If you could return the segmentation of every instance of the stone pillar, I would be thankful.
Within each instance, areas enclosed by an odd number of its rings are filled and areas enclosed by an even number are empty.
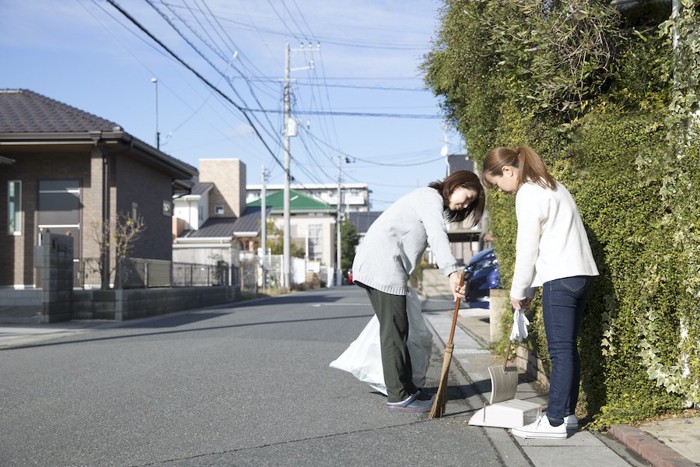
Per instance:
[[[73,270],[73,237],[65,235],[41,232],[41,244],[37,246],[35,255],[37,268],[41,277],[43,310],[41,322],[46,323],[60,321],[66,321],[72,319],[72,296],[74,275]]]
[[[509,290],[503,289],[491,289],[490,292],[489,313],[490,335],[490,343],[495,343],[500,341],[502,333],[502,323],[503,315],[510,307],[510,299]]]

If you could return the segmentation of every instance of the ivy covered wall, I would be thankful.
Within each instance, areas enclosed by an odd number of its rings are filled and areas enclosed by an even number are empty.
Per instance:
[[[555,177],[567,186],[578,203],[600,271],[581,330],[582,392],[579,415],[591,417],[599,428],[617,422],[629,422],[680,410],[700,400],[700,214],[697,200],[700,192],[700,147],[698,123],[700,40],[698,36],[698,0],[683,0],[680,15],[671,21],[670,3],[642,2],[634,9],[618,10],[607,1],[446,0],[433,50],[424,61],[427,83],[442,100],[446,118],[465,138],[470,156],[480,162],[491,147],[529,145],[539,152]],[[508,289],[514,263],[516,230],[513,198],[499,193],[489,193],[488,208],[503,278]],[[547,349],[537,301],[529,344],[547,361]]]

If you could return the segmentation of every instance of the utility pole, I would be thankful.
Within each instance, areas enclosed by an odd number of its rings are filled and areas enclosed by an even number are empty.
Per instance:
[[[292,285],[291,256],[290,194],[290,184],[291,180],[290,165],[291,156],[290,153],[290,138],[297,135],[297,124],[295,120],[291,118],[291,105],[290,72],[300,70],[313,68],[313,61],[309,66],[293,69],[290,68],[290,55],[292,51],[305,51],[311,49],[311,44],[307,50],[302,46],[298,49],[291,49],[289,43],[285,42],[285,60],[283,102],[284,130],[284,178],[283,215],[284,224],[283,241],[283,261],[282,284],[284,288],[290,289]],[[320,48],[320,43],[316,48]]]
[[[159,120],[158,85],[158,80],[154,76],[151,80],[155,87],[155,106],[156,140],[156,148],[160,151],[160,139],[159,124]]]
[[[291,289],[291,250],[290,246],[291,240],[290,209],[290,136],[290,115],[291,111],[290,94],[290,50],[289,43],[285,43],[285,60],[283,101],[284,109],[284,181],[283,208],[283,223],[284,227],[283,238],[282,286],[287,289]]]
[[[267,221],[266,212],[266,184],[267,174],[263,165],[262,170],[261,209],[261,259],[262,281],[262,287],[265,291],[267,282],[267,267],[266,263],[267,237],[266,225]]]
[[[338,154],[338,175],[337,198],[338,196],[337,211],[336,228],[337,232],[336,247],[336,286],[342,286],[342,270],[341,266],[342,252],[341,243],[342,239],[341,226],[342,196],[341,175],[341,169],[342,157]]]

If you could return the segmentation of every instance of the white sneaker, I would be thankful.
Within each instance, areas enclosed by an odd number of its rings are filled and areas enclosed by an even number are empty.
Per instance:
[[[564,419],[564,423],[566,427],[567,430],[577,430],[579,427],[579,421],[576,415],[572,414],[571,415],[565,416]]]
[[[533,423],[520,428],[512,428],[512,435],[524,438],[555,439],[563,439],[567,438],[567,427],[565,423],[555,427],[551,426],[546,415],[543,414]]]

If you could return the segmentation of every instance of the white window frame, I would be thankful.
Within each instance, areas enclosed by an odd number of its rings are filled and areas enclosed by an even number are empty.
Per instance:
[[[323,224],[310,224],[307,228],[307,259],[313,261],[323,261]]]
[[[22,234],[23,217],[22,206],[22,182],[19,180],[9,180],[8,183],[7,199],[8,217],[8,235],[21,236]]]

